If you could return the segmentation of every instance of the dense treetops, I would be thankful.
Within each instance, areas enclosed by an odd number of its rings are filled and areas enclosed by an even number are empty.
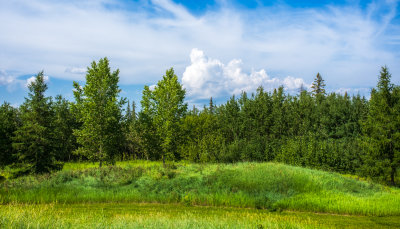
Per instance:
[[[38,74],[35,81],[28,87],[30,91],[27,100],[17,109],[6,103],[0,106],[0,133],[1,137],[0,166],[8,165],[18,168],[19,174],[49,172],[60,167],[60,161],[87,160],[113,163],[117,160],[132,159],[163,160],[186,160],[196,162],[280,161],[289,164],[362,175],[384,182],[394,184],[399,183],[400,147],[400,87],[391,83],[391,75],[386,67],[382,67],[377,86],[372,91],[370,100],[357,96],[342,95],[334,93],[326,93],[324,80],[318,72],[309,93],[303,86],[297,95],[286,94],[282,86],[269,93],[260,86],[255,93],[248,95],[245,91],[238,97],[232,96],[225,104],[215,105],[211,97],[209,105],[200,110],[195,107],[189,110],[185,101],[185,92],[171,67],[153,89],[144,87],[140,111],[136,111],[135,103],[127,103],[127,109],[123,108],[126,100],[120,98],[118,70],[111,72],[108,59],[105,58],[91,64],[86,74],[86,84],[82,86],[74,82],[75,101],[68,102],[59,95],[55,100],[45,96],[47,86],[43,79],[43,71]]]

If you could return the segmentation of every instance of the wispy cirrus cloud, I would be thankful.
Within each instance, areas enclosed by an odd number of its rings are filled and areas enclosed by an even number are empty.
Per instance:
[[[169,67],[174,66],[180,77],[194,62],[187,58],[193,48],[198,48],[222,63],[226,63],[217,74],[225,74],[230,68],[237,69],[255,81],[250,84],[246,81],[239,89],[253,88],[256,83],[274,79],[289,86],[298,82],[285,77],[292,76],[305,82],[311,82],[318,71],[322,74],[327,84],[339,88],[369,87],[375,85],[380,66],[387,64],[398,84],[400,71],[399,59],[400,42],[400,27],[393,20],[397,14],[398,1],[373,1],[365,8],[355,4],[321,7],[317,9],[309,8],[292,8],[287,5],[276,4],[270,7],[260,7],[252,9],[240,9],[226,1],[221,1],[219,7],[215,7],[199,15],[194,15],[182,5],[169,0],[129,1],[87,1],[15,0],[17,1],[0,1],[0,69],[16,72],[16,76],[30,74],[42,69],[52,77],[75,80],[84,80],[84,67],[92,61],[106,56],[110,58],[112,68],[118,68],[122,71],[120,75],[122,84],[154,84]],[[273,78],[260,71],[254,71],[251,69],[267,69]],[[3,84],[13,84],[11,78],[3,78]],[[220,95],[234,91],[221,88]],[[192,82],[191,87],[195,96],[197,86]],[[229,62],[239,58],[242,62]],[[215,88],[223,87],[216,83]]]

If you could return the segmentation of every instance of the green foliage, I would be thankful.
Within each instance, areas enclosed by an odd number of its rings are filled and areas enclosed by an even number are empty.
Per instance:
[[[47,88],[45,84],[32,90],[30,96],[36,95],[37,99],[29,99],[18,110],[5,103],[0,108],[0,167],[19,162],[20,168],[16,173],[28,173],[33,171],[36,164],[57,164],[54,160],[69,161],[81,160],[98,161],[100,167],[104,162],[113,164],[117,159],[123,160],[138,159],[172,161],[186,160],[191,162],[208,163],[259,161],[276,161],[294,165],[366,176],[384,183],[394,185],[399,178],[400,149],[400,87],[392,84],[390,80],[391,76],[386,67],[382,68],[377,88],[372,90],[370,100],[357,96],[342,95],[334,93],[326,93],[324,80],[318,72],[309,93],[302,85],[298,95],[287,94],[282,86],[268,93],[261,87],[251,95],[243,92],[238,96],[233,95],[228,101],[217,106],[211,97],[208,106],[201,109],[194,107],[188,112],[185,100],[185,91],[171,67],[153,89],[145,85],[143,92],[140,111],[136,111],[135,103],[128,103],[125,112],[123,108],[124,100],[119,98],[118,78],[119,70],[111,72],[108,59],[105,58],[91,64],[86,75],[86,83],[83,87],[74,82],[75,103],[70,103],[59,95],[54,102],[42,95]],[[7,178],[12,168],[6,166],[3,173]],[[51,155],[41,159],[36,155]],[[38,170],[50,171],[50,167]]]
[[[205,110],[200,113],[193,112],[186,115],[182,120],[180,129],[182,130],[183,141],[180,147],[180,153],[181,157],[187,160],[195,162],[215,162],[223,160],[222,157],[225,151],[224,147],[225,139],[222,134],[219,130],[219,126],[220,126],[217,122],[217,116],[213,113],[211,113],[212,109],[210,107],[209,110]]]
[[[314,96],[322,96],[326,94],[325,90],[325,86],[326,86],[322,77],[318,72],[311,87],[314,90],[312,91]]]
[[[0,167],[11,164],[16,161],[13,155],[15,152],[12,146],[13,138],[15,136],[14,133],[16,131],[20,124],[18,116],[18,109],[14,108],[8,103],[4,102],[0,107]]]
[[[119,69],[111,73],[108,58],[102,58],[98,63],[94,62],[88,68],[86,76],[86,84],[82,87],[76,82],[74,82],[74,94],[76,102],[74,106],[74,110],[77,114],[78,121],[82,123],[82,127],[73,131],[80,146],[75,152],[93,161],[100,161],[100,168],[103,162],[113,163],[123,144],[124,138],[122,130],[122,114],[121,110],[124,103],[123,99],[118,101],[118,97],[120,90],[118,86],[119,76]]]
[[[139,158],[144,159],[147,157],[143,153],[142,144],[142,140],[140,136],[139,127],[139,123],[137,119],[136,108],[135,102],[132,102],[132,109],[130,104],[128,100],[127,106],[126,113],[124,117],[123,124],[123,132],[125,136],[124,139],[124,148],[121,155],[121,160],[133,159],[137,159]]]
[[[395,177],[400,166],[400,121],[399,117],[400,111],[400,88],[391,84],[390,80],[391,76],[386,67],[382,67],[377,87],[377,89],[372,90],[371,95],[369,110],[367,118],[363,124],[363,129],[365,140],[364,142],[366,146],[366,154],[364,158],[365,162],[363,172],[367,175],[381,180],[385,182],[390,182],[393,186],[395,183]]]
[[[179,156],[177,150],[181,137],[179,129],[179,123],[181,119],[185,114],[187,109],[187,105],[184,101],[185,95],[185,91],[182,86],[178,81],[178,78],[175,74],[173,68],[167,70],[162,80],[160,80],[152,91],[146,86],[143,92],[142,104],[143,108],[142,119],[147,127],[146,129],[155,131],[161,148],[161,157],[165,165],[165,158],[172,160]]]
[[[76,115],[72,112],[71,108],[71,104],[64,98],[59,94],[55,99],[57,100],[53,103],[54,115],[55,115],[54,124],[55,142],[57,150],[57,154],[56,156],[58,160],[63,161],[70,161],[75,158],[72,152],[77,149],[76,138],[73,134],[73,130],[79,128],[80,126],[76,119]]]
[[[56,159],[57,151],[55,134],[54,129],[54,111],[52,108],[52,103],[51,98],[45,96],[45,92],[47,89],[47,85],[44,81],[44,76],[43,71],[36,75],[35,81],[28,85],[29,93],[23,105],[20,107],[22,124],[15,132],[15,136],[13,138],[13,147],[16,151],[16,155],[19,169],[16,173],[16,175],[30,173],[46,173],[63,167]]]

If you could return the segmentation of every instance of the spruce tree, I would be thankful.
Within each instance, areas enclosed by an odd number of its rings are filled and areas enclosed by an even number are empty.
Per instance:
[[[76,102],[75,109],[78,113],[78,120],[83,123],[81,129],[74,130],[74,133],[80,146],[76,151],[77,154],[82,155],[93,161],[99,161],[100,168],[104,162],[114,163],[115,157],[120,151],[123,145],[123,137],[122,125],[123,118],[121,110],[125,102],[123,99],[118,100],[120,90],[118,86],[119,78],[119,70],[111,72],[108,59],[103,57],[97,64],[94,60],[86,73],[86,84],[82,87],[76,82],[74,82],[74,94]]]
[[[46,173],[56,169],[62,169],[62,164],[56,161],[56,155],[57,151],[55,135],[53,126],[54,116],[54,112],[52,109],[52,105],[51,98],[44,95],[48,87],[44,80],[43,70],[37,74],[35,80],[28,85],[29,93],[24,103],[21,107],[21,112],[22,126],[16,129],[13,146],[16,151],[16,155],[19,163],[19,169],[17,173],[21,174],[32,173]]]
[[[325,90],[325,86],[326,86],[322,77],[320,74],[321,73],[317,73],[316,77],[313,82],[311,88],[313,89],[312,92],[314,96],[322,96],[326,94]]]
[[[368,175],[375,178],[379,178],[384,181],[389,181],[393,186],[395,183],[395,176],[400,165],[400,121],[399,117],[400,99],[400,90],[398,86],[395,86],[390,82],[391,76],[386,66],[381,69],[377,88],[372,90],[370,102],[369,112],[365,121],[362,126],[367,146],[366,154],[364,158],[365,162],[364,168],[364,172]]]
[[[209,110],[210,114],[213,114],[214,112],[214,105],[212,97],[210,97],[209,106]]]

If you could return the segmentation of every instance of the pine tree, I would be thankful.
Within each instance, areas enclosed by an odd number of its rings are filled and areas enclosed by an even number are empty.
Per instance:
[[[398,86],[396,87],[390,82],[391,76],[386,66],[381,68],[381,70],[377,88],[372,90],[369,111],[367,118],[363,124],[363,131],[366,139],[367,149],[364,159],[365,160],[364,171],[366,174],[372,177],[379,178],[384,181],[389,181],[393,186],[395,183],[395,176],[400,165],[400,121],[399,117],[400,97],[400,90]]]
[[[21,112],[22,126],[18,128],[13,139],[13,148],[17,151],[16,155],[20,166],[18,173],[22,174],[31,173],[46,173],[56,169],[61,169],[62,167],[61,163],[57,162],[56,159],[57,148],[55,142],[56,140],[53,126],[54,112],[52,109],[52,105],[51,98],[45,96],[45,92],[48,88],[44,80],[43,70],[42,72],[38,73],[34,81],[28,85],[29,93],[24,103],[21,107]]]
[[[210,114],[213,114],[214,112],[214,105],[212,97],[210,97],[209,106],[209,110]]]
[[[75,110],[79,112],[78,117],[79,121],[82,122],[82,128],[74,130],[74,133],[80,146],[76,152],[77,154],[82,155],[93,161],[99,161],[100,168],[103,162],[114,163],[115,157],[120,151],[123,144],[123,138],[122,124],[123,119],[122,112],[122,107],[126,101],[123,99],[118,100],[120,90],[118,86],[119,76],[119,69],[111,73],[108,58],[102,58],[98,63],[92,62],[91,67],[88,68],[86,76],[86,84],[82,87],[76,82],[74,82],[74,94],[76,102],[75,106]]]
[[[322,77],[320,74],[321,73],[317,73],[316,77],[313,82],[311,88],[313,89],[312,91],[313,95],[317,97],[318,96],[322,96],[326,94],[325,90],[325,86],[326,86]]]

